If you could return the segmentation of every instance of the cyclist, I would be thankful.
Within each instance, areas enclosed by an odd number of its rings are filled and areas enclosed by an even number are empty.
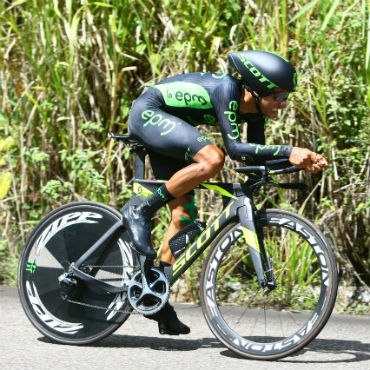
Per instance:
[[[198,185],[216,175],[223,168],[225,153],[208,138],[200,133],[195,126],[202,124],[219,126],[227,153],[233,159],[258,164],[271,159],[289,159],[291,164],[316,174],[328,165],[324,157],[308,149],[295,147],[288,145],[265,145],[264,129],[266,120],[275,116],[280,109],[286,108],[288,95],[295,90],[297,81],[296,69],[289,61],[273,53],[262,51],[241,51],[228,54],[228,62],[241,76],[240,80],[226,74],[200,73],[191,73],[179,75],[166,79],[144,91],[133,104],[130,112],[128,126],[130,135],[144,144],[148,151],[154,175],[158,179],[168,180],[142,204],[122,210],[124,224],[127,228],[137,250],[153,260],[156,255],[150,241],[150,219],[159,208],[168,203],[172,214],[172,219],[165,237],[160,264],[162,268],[174,262],[168,243],[169,239],[184,227],[189,220],[193,220],[196,212],[192,190]],[[187,334],[191,330],[179,320],[172,306],[167,303],[160,312],[150,317],[158,321],[160,334]],[[238,124],[247,121],[247,143],[241,143]]]

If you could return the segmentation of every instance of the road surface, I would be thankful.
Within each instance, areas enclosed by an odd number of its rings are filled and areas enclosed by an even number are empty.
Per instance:
[[[0,287],[0,342],[1,368],[5,370],[47,370],[107,369],[144,370],[149,369],[170,370],[221,370],[245,369],[252,370],[267,369],[278,370],[283,369],[316,370],[333,369],[370,370],[370,316],[333,315],[320,335],[306,348],[296,355],[274,362],[259,361],[240,359],[214,338],[205,321],[199,306],[195,305],[175,304],[179,317],[193,329],[189,335],[176,337],[160,336],[157,331],[156,323],[137,315],[132,315],[120,329],[106,339],[88,346],[73,346],[53,344],[36,330],[28,320],[21,307],[16,288]]]

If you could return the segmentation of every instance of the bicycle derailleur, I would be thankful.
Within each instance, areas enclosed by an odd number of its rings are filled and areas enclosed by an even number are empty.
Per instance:
[[[68,299],[70,292],[76,288],[78,284],[77,280],[74,278],[70,272],[66,272],[68,273],[64,273],[58,277],[58,282],[59,282],[61,298],[64,300]]]

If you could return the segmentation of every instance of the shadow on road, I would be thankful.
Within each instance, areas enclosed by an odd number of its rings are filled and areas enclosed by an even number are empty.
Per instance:
[[[280,361],[296,363],[332,363],[355,362],[366,361],[370,360],[370,344],[357,341],[329,339],[316,339],[295,355],[286,358]],[[164,338],[156,337],[124,335],[112,335],[107,338],[99,342],[89,345],[90,347],[125,348],[148,348],[160,351],[193,351],[198,349],[211,348],[218,348],[226,350],[220,352],[221,355],[232,358],[242,358],[230,351],[226,349],[224,345],[214,338],[188,339],[180,339],[176,337],[171,338],[165,337]],[[322,361],[318,359],[318,355],[313,355],[314,360],[301,360],[297,357],[302,355],[307,352],[320,353],[325,355]],[[47,338],[43,337],[38,340],[45,342],[50,342]],[[349,357],[343,359],[343,355]],[[328,358],[331,354],[333,359]]]
[[[294,363],[335,363],[358,362],[370,360],[370,343],[364,343],[359,341],[331,339],[316,339],[299,352],[279,361]],[[323,360],[319,360],[317,355],[314,355],[312,360],[302,360],[296,357],[301,356],[307,352],[316,353],[323,353]],[[240,358],[237,355],[229,350],[221,351],[221,355],[234,358]],[[331,359],[327,357],[333,357]]]
[[[177,337],[154,337],[144,336],[122,335],[112,335],[103,340],[86,346],[93,347],[102,347],[111,348],[115,347],[120,348],[149,348],[154,350],[169,351],[193,351],[202,348],[224,348],[226,347],[215,338],[187,339],[180,339]],[[49,339],[45,337],[42,337],[37,340],[44,342],[50,343]]]

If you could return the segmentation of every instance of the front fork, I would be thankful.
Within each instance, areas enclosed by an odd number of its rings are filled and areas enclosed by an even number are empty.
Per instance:
[[[255,211],[251,199],[247,197],[244,197],[244,205],[238,208],[238,216],[242,227],[243,235],[248,246],[259,283],[262,288],[268,288],[268,292],[273,290],[277,287],[270,259],[267,252],[264,241],[264,236],[262,226],[257,224],[254,213]]]

